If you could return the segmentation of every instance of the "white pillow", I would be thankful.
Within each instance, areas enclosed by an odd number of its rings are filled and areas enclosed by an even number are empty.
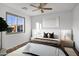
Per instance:
[[[34,33],[33,32],[32,37],[39,38],[43,38],[43,34],[41,33]]]

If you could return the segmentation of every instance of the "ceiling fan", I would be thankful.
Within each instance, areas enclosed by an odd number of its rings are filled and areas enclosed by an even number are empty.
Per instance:
[[[40,5],[38,6],[36,6],[32,4],[30,6],[37,8],[37,9],[31,11],[35,11],[40,10],[42,14],[43,12],[44,14],[44,10],[52,10],[52,8],[45,8],[43,7],[47,5],[47,3],[40,3]]]

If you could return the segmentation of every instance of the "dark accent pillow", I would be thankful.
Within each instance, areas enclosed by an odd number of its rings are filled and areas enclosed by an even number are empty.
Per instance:
[[[45,33],[44,31],[44,38],[48,38],[48,33]]]
[[[54,33],[49,33],[49,38],[54,38]]]

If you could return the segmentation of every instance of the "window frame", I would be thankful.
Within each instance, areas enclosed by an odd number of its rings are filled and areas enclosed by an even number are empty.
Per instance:
[[[10,15],[18,17],[17,18],[17,22],[16,22],[18,25],[18,20],[19,16],[21,18],[23,18],[24,24],[23,23],[24,27],[24,28],[23,32],[5,32],[8,34],[14,34],[21,33],[25,33],[25,17],[20,16],[13,13],[7,12],[6,13],[6,23],[7,21],[7,15]]]

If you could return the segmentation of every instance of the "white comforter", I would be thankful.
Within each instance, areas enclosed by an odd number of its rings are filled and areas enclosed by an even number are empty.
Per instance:
[[[35,54],[42,56],[65,56],[64,52],[61,50],[55,47],[45,45],[41,44],[32,43],[28,43],[26,46],[26,47],[23,52],[27,52]]]

